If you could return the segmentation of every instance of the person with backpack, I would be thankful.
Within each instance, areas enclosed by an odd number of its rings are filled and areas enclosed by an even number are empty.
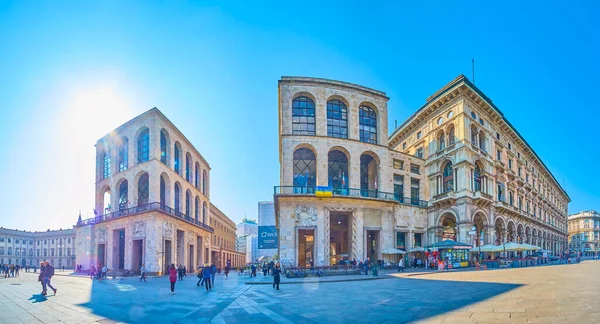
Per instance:
[[[53,290],[54,294],[55,295],[56,295],[57,289],[52,286],[51,283],[51,279],[54,274],[54,268],[50,265],[49,261],[45,261],[43,275],[44,273],[44,280],[42,296],[47,294],[47,287],[49,287]]]

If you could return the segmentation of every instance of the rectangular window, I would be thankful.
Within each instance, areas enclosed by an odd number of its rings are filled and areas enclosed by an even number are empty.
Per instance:
[[[405,150],[407,146],[406,142],[405,141],[402,145],[402,149]]]
[[[518,171],[518,176],[521,176],[521,169],[519,166]]]
[[[512,169],[512,159],[509,159],[508,162],[508,168],[511,169]]]
[[[501,161],[501,151],[499,150],[497,150],[497,160],[500,161]]]
[[[414,246],[417,247],[422,247],[422,233],[414,233]]]
[[[394,169],[403,170],[403,161],[401,160],[394,159],[393,162],[393,167]]]
[[[397,232],[396,235],[396,248],[402,250],[406,250],[406,233],[404,232]]]
[[[111,163],[110,152],[105,152],[103,158],[103,177],[104,179],[110,177],[111,172],[110,165]]]
[[[500,135],[497,131],[496,133],[496,136],[499,141],[500,139]]]
[[[403,184],[403,176],[395,174],[394,174],[393,178],[394,190],[394,196],[397,201],[403,202],[404,193]]]
[[[415,156],[419,158],[423,158],[423,148],[421,147],[417,149],[416,152]]]
[[[505,194],[505,187],[504,183],[500,182],[498,182],[497,189],[498,200],[504,202],[506,201]]]
[[[421,138],[422,136],[422,132],[421,131],[417,132],[417,133],[416,137],[417,135],[417,140]]]
[[[419,196],[420,187],[420,183],[418,179],[411,179],[411,204],[415,205],[419,205],[420,195]]]
[[[411,163],[410,169],[411,173],[418,174],[420,174],[420,169],[418,165],[412,164]]]
[[[509,191],[509,202],[510,206],[513,206],[514,202],[514,193],[511,191]]]
[[[511,143],[508,143],[508,149],[511,150],[512,150]]]
[[[520,152],[517,152],[517,157],[520,158]]]
[[[128,140],[124,140],[124,141],[120,150],[119,151],[119,172],[121,172],[127,170],[128,166]]]

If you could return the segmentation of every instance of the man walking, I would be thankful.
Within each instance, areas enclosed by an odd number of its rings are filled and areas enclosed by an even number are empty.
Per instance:
[[[206,291],[212,290],[211,279],[211,266],[210,268],[207,262],[204,267],[202,269],[202,277],[203,277],[206,289]]]
[[[144,264],[143,263],[140,269],[141,276],[140,279],[140,283],[142,280],[142,278],[144,282],[148,282],[146,280],[146,269]]]
[[[213,262],[210,268],[210,272],[212,284],[211,288],[213,285],[214,287],[214,284],[215,276],[217,272],[217,268],[215,264]]]
[[[51,279],[54,274],[54,270],[53,266],[49,264],[49,261],[45,261],[44,265],[43,278],[44,276],[43,286],[43,290],[42,295],[47,295],[47,287],[49,287],[53,290],[54,294],[55,295],[56,295],[57,289],[52,286],[51,283]]]

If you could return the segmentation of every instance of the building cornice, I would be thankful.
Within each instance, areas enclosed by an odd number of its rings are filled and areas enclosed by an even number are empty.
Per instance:
[[[361,92],[368,95],[378,97],[387,101],[390,99],[387,97],[385,92],[362,86],[357,84],[322,78],[305,77],[287,76],[282,76],[280,80],[279,79],[279,84],[293,84],[310,85],[320,87],[335,87],[349,89],[355,91]]]
[[[534,158],[543,169],[550,177],[568,200],[570,202],[570,197],[541,159],[533,149],[493,102],[480,90],[463,75],[459,76],[428,98],[426,103],[420,108],[391,134],[388,141],[390,148],[395,145],[408,134],[414,131],[414,128],[421,124],[425,120],[429,119],[431,114],[435,112],[438,108],[462,95],[466,98],[487,109],[487,113],[491,116],[494,122],[500,126],[521,146],[527,148],[528,155]]]

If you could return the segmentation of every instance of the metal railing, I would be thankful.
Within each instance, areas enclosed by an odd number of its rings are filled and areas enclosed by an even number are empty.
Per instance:
[[[360,197],[383,200],[394,201],[403,204],[425,208],[429,205],[427,201],[419,200],[418,198],[404,197],[392,193],[375,190],[369,190],[354,188],[333,188],[331,189],[333,196]],[[274,186],[274,195],[312,195],[316,193],[316,187],[306,186]]]
[[[124,209],[110,213],[83,220],[77,223],[77,226],[84,226],[91,225],[135,214],[152,211],[160,211],[169,215],[183,220],[187,222],[207,230],[211,233],[215,231],[212,227],[193,218],[168,206],[161,204],[158,202],[155,202],[146,204]]]

